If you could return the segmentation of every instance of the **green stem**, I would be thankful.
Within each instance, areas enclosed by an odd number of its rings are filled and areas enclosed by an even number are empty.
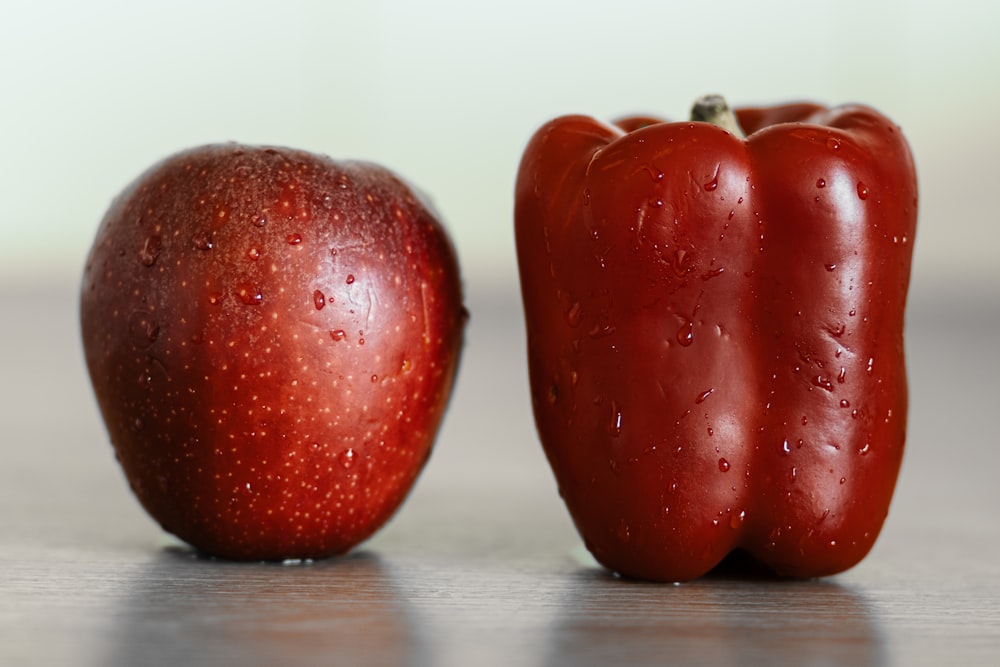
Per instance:
[[[712,94],[702,96],[695,101],[691,111],[691,120],[710,123],[718,126],[739,138],[745,138],[744,134],[739,126],[735,116],[724,97]]]

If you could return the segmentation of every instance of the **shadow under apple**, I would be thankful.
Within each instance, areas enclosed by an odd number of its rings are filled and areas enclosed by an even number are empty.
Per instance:
[[[427,646],[423,646],[400,590],[376,555],[362,550],[340,558],[312,562],[274,563],[239,563],[203,557],[186,547],[178,546],[159,551],[147,565],[137,571],[122,602],[120,630],[113,653],[101,664],[138,666],[178,664],[254,665],[371,665],[427,663]]]

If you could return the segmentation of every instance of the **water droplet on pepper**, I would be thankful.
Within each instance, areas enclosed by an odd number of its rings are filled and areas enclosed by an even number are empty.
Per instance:
[[[582,308],[579,302],[574,302],[565,313],[565,319],[568,325],[572,327],[575,327],[580,323]]]
[[[823,376],[818,376],[812,377],[812,383],[816,386],[827,391],[832,392],[833,390],[833,385],[831,381]]]
[[[714,173],[712,179],[702,185],[705,191],[712,191],[716,190],[718,186],[719,174],[719,166],[717,165]]]
[[[610,434],[616,437],[621,435],[623,417],[622,412],[616,401],[613,400],[611,406],[612,418],[610,426]]]
[[[693,322],[687,321],[679,328],[676,334],[676,339],[679,344],[685,347],[690,346],[693,342]]]

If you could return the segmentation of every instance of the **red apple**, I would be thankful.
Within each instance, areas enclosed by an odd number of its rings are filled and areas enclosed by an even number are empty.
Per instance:
[[[458,265],[447,234],[426,203],[394,174],[371,163],[339,161],[296,150],[232,145],[205,146],[177,154],[152,167],[116,197],[99,228],[83,276],[80,317],[86,361],[100,410],[127,480],[143,507],[167,530],[207,554],[234,559],[316,558],[345,552],[381,527],[404,500],[429,456],[457,371],[465,319]]]

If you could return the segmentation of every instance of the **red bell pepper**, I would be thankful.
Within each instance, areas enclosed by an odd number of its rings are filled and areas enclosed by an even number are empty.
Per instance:
[[[541,127],[525,150],[516,185],[515,231],[526,323],[533,409],[540,438],[569,512],[588,549],[606,568],[633,578],[676,582],[703,576],[732,552],[744,552],[782,576],[811,577],[833,574],[855,565],[870,551],[886,517],[903,455],[908,408],[902,328],[917,214],[917,181],[910,151],[898,126],[870,107],[795,104],[763,109],[737,109],[724,130],[727,109],[713,122],[669,122],[633,117],[611,125],[581,115],[558,118]],[[703,99],[693,117],[713,106]]]

